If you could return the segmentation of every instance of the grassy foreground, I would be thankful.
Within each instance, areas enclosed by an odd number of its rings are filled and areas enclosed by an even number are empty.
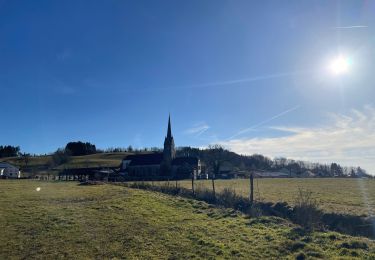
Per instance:
[[[294,203],[299,188],[307,189],[311,191],[313,195],[318,201],[321,208],[326,212],[331,212],[355,215],[361,215],[368,216],[375,215],[375,180],[370,179],[332,178],[296,178],[276,179],[255,179],[254,183],[255,193],[254,195],[255,199],[270,202],[277,202],[284,201],[291,205]],[[226,188],[230,188],[235,190],[237,194],[247,197],[249,197],[249,180],[241,179],[234,179],[230,180],[215,180],[215,186],[218,192]],[[211,188],[211,180],[198,180],[195,185]],[[181,186],[187,188],[191,188],[191,181],[187,180],[179,182]]]
[[[12,181],[0,180],[0,226],[2,230],[0,237],[0,259],[39,258],[51,259],[60,258],[80,259],[85,258],[141,258],[175,259],[198,258],[241,258],[250,259],[289,258],[293,259],[297,256],[324,258],[343,258],[352,259],[353,257],[373,259],[375,255],[375,242],[364,238],[356,238],[332,232],[326,233],[317,232],[305,235],[300,228],[282,219],[266,217],[248,219],[234,211],[214,208],[206,203],[145,191],[130,189],[112,185],[80,186],[72,182]],[[40,186],[40,191],[35,190]]]

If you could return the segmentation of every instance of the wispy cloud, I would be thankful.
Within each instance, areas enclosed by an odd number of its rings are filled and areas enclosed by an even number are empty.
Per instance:
[[[294,72],[280,73],[279,73],[257,76],[246,78],[231,80],[221,81],[211,82],[200,84],[191,85],[185,86],[180,87],[182,88],[199,88],[210,87],[226,85],[232,85],[242,83],[253,82],[271,79],[277,78],[288,77],[296,75],[305,72],[299,71]]]
[[[276,119],[297,109],[301,106],[298,106],[300,105],[293,107],[286,110],[271,117],[265,120],[247,128],[243,129],[239,131],[228,139],[229,140],[246,133],[250,131],[252,131],[259,127]]]
[[[332,27],[335,29],[351,29],[362,28],[366,28],[369,26],[363,25],[354,25],[352,26],[342,26]]]
[[[189,135],[193,135],[197,137],[201,135],[205,132],[210,128],[210,126],[203,122],[201,123],[195,124],[194,126],[190,128],[185,130],[184,133]]]
[[[288,132],[288,135],[274,138],[253,138],[233,139],[221,142],[222,145],[238,153],[245,154],[261,153],[272,157],[281,156],[297,159],[325,163],[338,162],[344,165],[358,165],[367,169],[370,173],[375,174],[375,110],[373,106],[366,106],[360,110],[352,110],[348,115],[330,114],[330,123],[323,126],[311,128],[283,126],[276,126],[271,128]]]

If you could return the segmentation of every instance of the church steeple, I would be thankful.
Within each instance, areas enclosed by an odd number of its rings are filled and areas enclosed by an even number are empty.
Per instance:
[[[163,154],[164,160],[167,164],[171,164],[172,161],[175,157],[175,148],[173,136],[172,137],[171,124],[170,116],[169,114],[168,122],[168,126],[167,135],[165,138],[164,145],[164,149]]]
[[[171,128],[170,115],[169,116],[168,123],[167,138],[172,138]]]

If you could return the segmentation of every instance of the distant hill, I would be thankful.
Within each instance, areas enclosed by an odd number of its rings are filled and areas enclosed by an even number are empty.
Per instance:
[[[100,153],[82,156],[71,156],[69,162],[52,168],[57,169],[65,169],[87,167],[116,167],[120,166],[122,159],[126,156],[133,153],[123,152],[116,153]],[[24,172],[32,174],[41,173],[51,171],[52,158],[51,154],[46,156],[30,156],[26,165],[24,158],[20,157],[13,157],[1,158],[0,161],[8,162],[19,167]]]
[[[249,155],[240,155],[219,147],[220,155],[220,159],[225,166],[226,164],[231,171],[242,172],[258,171],[267,172],[284,173],[291,177],[371,177],[366,171],[359,167],[343,167],[336,163],[326,164],[321,164],[284,158],[276,158],[272,159],[259,154]],[[79,156],[71,156],[69,161],[58,166],[53,166],[52,155],[40,156],[32,156],[28,157],[27,164],[23,156],[15,157],[0,158],[0,162],[3,161],[8,162],[21,168],[22,172],[27,173],[32,175],[45,173],[50,174],[54,171],[56,172],[61,169],[83,168],[90,167],[119,167],[123,158],[129,155],[137,153],[153,153],[149,151],[135,152],[105,152]],[[177,156],[195,156],[200,158],[205,165],[209,168],[209,163],[216,159],[217,154],[214,149],[201,149],[189,147],[181,147],[177,149]]]

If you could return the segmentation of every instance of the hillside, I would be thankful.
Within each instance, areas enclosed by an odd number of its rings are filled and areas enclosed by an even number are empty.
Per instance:
[[[0,225],[3,229],[0,238],[0,259],[10,258],[25,259],[42,257],[50,259],[61,258],[71,259],[94,258],[140,258],[177,259],[196,258],[205,259],[209,258],[256,259],[308,257],[329,258],[341,257],[356,258],[375,258],[375,243],[365,238],[356,238],[332,232],[326,233],[319,232],[305,233],[296,225],[276,217],[262,217],[249,219],[232,210],[218,209],[202,202],[145,191],[136,190],[112,185],[80,186],[73,182],[8,181],[2,180],[0,184],[0,209],[1,207]],[[36,187],[41,187],[40,192],[36,191]]]
[[[189,147],[179,147],[177,150],[177,156],[191,156],[198,157],[208,168],[212,167],[212,162],[217,161],[221,161],[221,168],[224,172],[228,170],[233,172],[242,177],[248,177],[251,171],[258,171],[258,174],[269,176],[273,173],[277,176],[281,174],[285,176],[296,177],[372,177],[365,170],[359,167],[341,167],[338,163],[333,163],[329,165],[300,161],[296,161],[291,159],[281,158],[272,159],[259,154],[249,155],[240,155],[222,148],[201,149]],[[118,167],[125,156],[134,153],[124,152],[109,152],[105,153],[99,153],[82,156],[70,156],[69,162],[57,166],[53,166],[51,155],[29,157],[27,165],[23,157],[16,157],[0,158],[0,162],[4,160],[20,167],[24,173],[39,174],[51,174],[51,169],[60,169],[90,167]],[[150,151],[138,151],[136,153],[150,153]]]
[[[124,152],[120,152],[116,153],[100,153],[82,156],[71,156],[70,161],[61,165],[56,168],[58,169],[70,168],[91,167],[118,167],[125,156],[131,154]],[[0,161],[5,161],[18,166],[25,172],[34,173],[42,173],[47,171],[50,167],[52,160],[52,156],[49,155],[45,156],[38,156],[30,157],[26,168],[25,162],[22,157],[16,157],[0,158]]]

